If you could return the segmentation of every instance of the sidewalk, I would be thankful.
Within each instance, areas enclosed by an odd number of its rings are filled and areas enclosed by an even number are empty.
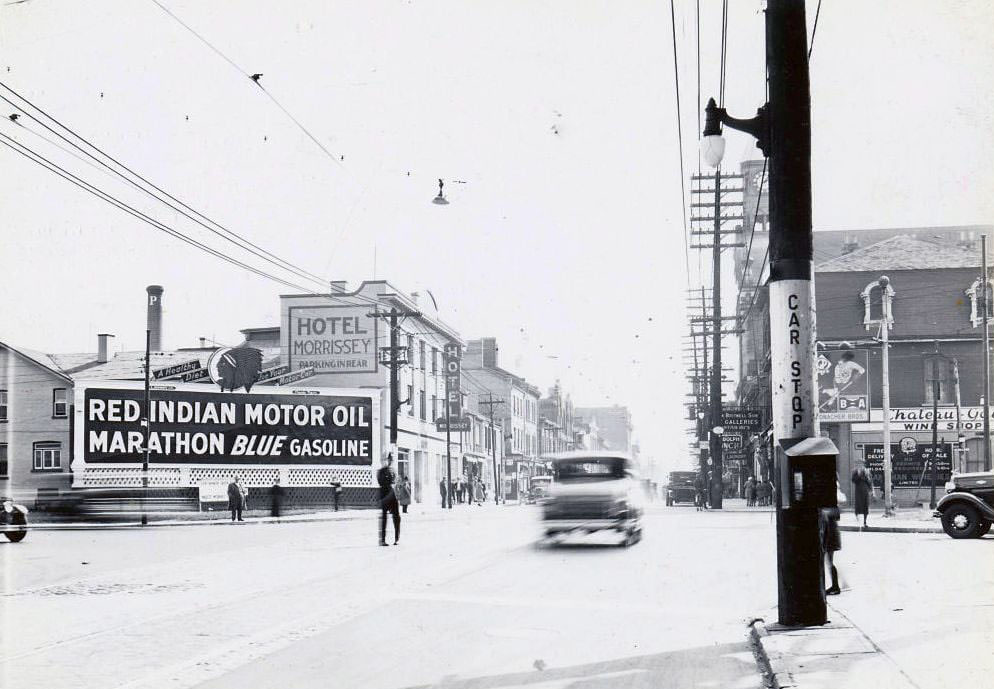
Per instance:
[[[268,510],[251,510],[244,513],[244,521],[240,523],[231,522],[229,510],[203,511],[163,512],[149,513],[147,524],[142,526],[139,513],[131,512],[109,515],[104,520],[76,521],[65,518],[58,521],[38,521],[50,516],[42,512],[29,513],[29,531],[42,530],[65,531],[72,530],[94,530],[189,526],[237,526],[241,524],[266,524],[347,521],[376,518],[378,513],[375,507],[350,507],[337,510],[296,511],[272,518]],[[403,516],[426,516],[439,518],[450,512],[438,505],[412,504]],[[480,506],[459,504],[453,506],[451,514],[470,509],[477,511],[498,509],[491,501]],[[508,503],[507,507],[517,507],[516,503]]]
[[[754,621],[750,626],[750,635],[759,652],[760,665],[771,687],[779,689],[797,688],[812,689],[921,689],[900,667],[842,613],[829,604],[830,623],[821,627],[786,628],[776,624],[766,625],[763,620]],[[767,619],[776,619],[778,612],[774,609],[767,612]]]
[[[841,531],[899,533],[943,533],[940,521],[932,516],[932,510],[928,508],[896,508],[893,517],[884,517],[883,510],[871,510],[868,519],[868,526],[863,529],[861,517],[858,521],[849,505],[840,505],[842,517],[839,525]],[[745,500],[736,498],[725,498],[723,502],[723,512],[755,512],[766,513],[773,512],[774,508],[766,506],[745,506]]]

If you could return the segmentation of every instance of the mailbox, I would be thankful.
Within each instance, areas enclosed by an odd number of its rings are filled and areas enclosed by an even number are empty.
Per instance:
[[[813,437],[794,442],[780,449],[781,508],[825,508],[837,506],[837,465],[838,450],[830,439],[823,437]]]

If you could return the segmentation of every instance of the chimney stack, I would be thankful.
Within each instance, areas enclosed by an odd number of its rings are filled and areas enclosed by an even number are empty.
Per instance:
[[[114,334],[100,333],[98,336],[98,346],[97,363],[107,363],[109,360],[109,339],[114,337]]]
[[[205,337],[200,337],[199,340],[199,346],[202,350],[203,349],[207,348],[207,338]]]
[[[163,287],[158,285],[150,285],[146,289],[148,295],[147,308],[147,328],[150,332],[150,351],[162,351],[162,301]]]

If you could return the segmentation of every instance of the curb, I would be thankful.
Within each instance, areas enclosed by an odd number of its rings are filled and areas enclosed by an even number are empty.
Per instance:
[[[769,635],[765,622],[762,618],[756,618],[749,622],[749,638],[755,660],[763,678],[763,684],[766,689],[781,689],[781,685],[777,679],[777,674],[774,670],[770,659],[762,642],[762,638]]]
[[[944,533],[941,527],[927,526],[914,526],[902,527],[898,526],[870,527],[863,527],[848,525],[840,525],[838,530],[848,532],[905,533],[934,533],[939,534]]]

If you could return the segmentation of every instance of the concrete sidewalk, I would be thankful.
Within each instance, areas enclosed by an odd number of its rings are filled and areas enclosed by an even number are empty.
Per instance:
[[[760,666],[766,675],[770,686],[779,689],[795,688],[812,689],[921,689],[910,677],[861,630],[830,604],[829,611],[832,621],[823,627],[786,628],[776,624],[766,625],[763,620],[754,621],[750,626],[750,633],[759,653]],[[767,613],[767,619],[775,620],[778,612],[774,609]]]

